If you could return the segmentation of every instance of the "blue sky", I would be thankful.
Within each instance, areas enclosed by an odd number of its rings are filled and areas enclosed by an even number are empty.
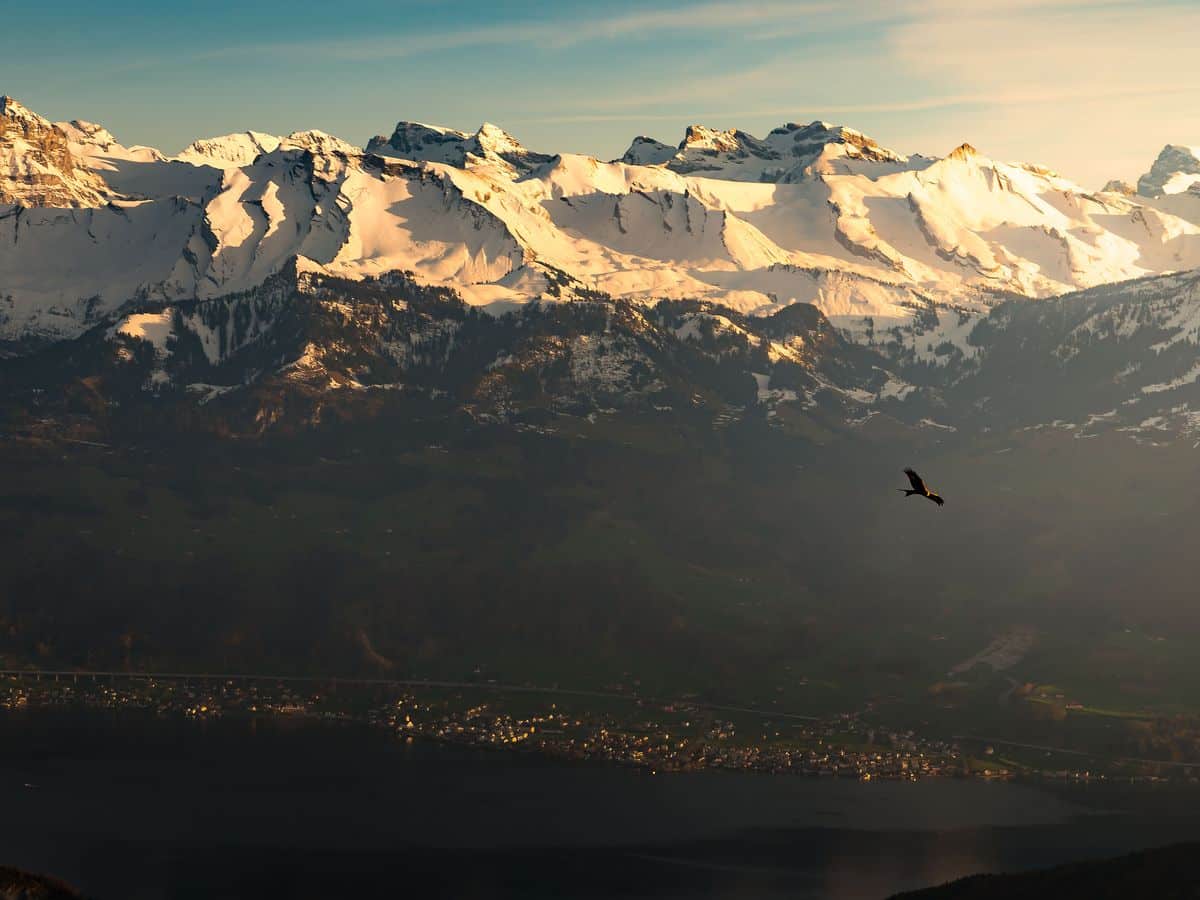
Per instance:
[[[1095,188],[1110,177],[1136,178],[1165,143],[1200,144],[1200,58],[1193,46],[1200,31],[1200,3],[1174,0],[1006,0],[896,0],[892,3],[764,0],[743,2],[479,3],[470,0],[229,2],[177,5],[168,2],[59,0],[52,4],[19,4],[5,11],[0,40],[0,88],[51,119],[83,118],[103,123],[125,144],[143,143],[174,153],[195,138],[249,128],[278,133],[317,127],[359,144],[406,118],[472,130],[485,119],[500,124],[534,149],[618,156],[636,133],[675,143],[690,122],[763,134],[779,123],[820,118],[854,126],[900,152],[944,153],[966,140],[993,157],[1040,162]]]

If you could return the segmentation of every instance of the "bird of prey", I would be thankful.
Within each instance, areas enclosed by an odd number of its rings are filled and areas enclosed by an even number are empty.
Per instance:
[[[920,475],[911,468],[905,468],[904,471],[912,485],[912,489],[898,489],[907,496],[911,496],[915,495],[927,498],[941,507],[945,502],[943,498],[929,489],[925,484]]]

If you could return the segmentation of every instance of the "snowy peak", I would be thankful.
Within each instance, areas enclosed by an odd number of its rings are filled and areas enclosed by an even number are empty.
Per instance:
[[[353,144],[319,130],[308,130],[291,133],[279,141],[278,148],[285,150],[304,150],[319,156],[336,156],[349,158],[361,156],[363,151]]]
[[[0,114],[11,123],[21,123],[25,129],[29,130],[48,127],[50,123],[20,103],[13,97],[6,95],[0,95]]]
[[[121,146],[113,134],[101,125],[77,119],[67,123],[56,123],[58,128],[68,135],[69,139],[74,143],[79,145],[93,148],[97,151],[106,153]]]
[[[671,159],[677,151],[676,147],[669,145],[647,136],[639,136],[634,138],[626,152],[618,161],[628,165],[649,166],[661,165]]]
[[[1135,196],[1137,192],[1135,187],[1123,180],[1119,179],[1112,179],[1103,186],[1102,193],[1114,193],[1129,197]]]
[[[482,166],[500,170],[501,174],[522,175],[553,160],[554,156],[531,152],[510,134],[492,123],[484,122],[474,134],[419,123],[400,121],[389,138],[375,137],[366,145],[366,152],[378,155],[414,161],[435,162],[468,169]]]
[[[687,128],[678,149],[682,151],[690,150],[735,153],[743,149],[743,144],[749,145],[751,149],[763,150],[761,142],[752,136],[736,129],[720,131],[701,125],[692,125]]]
[[[524,154],[528,152],[521,143],[511,135],[499,127],[491,123],[485,122],[480,127],[474,136],[472,142],[475,151],[480,155],[491,153],[502,156],[508,154]]]
[[[31,111],[9,96],[0,98],[0,203],[31,206],[72,207],[90,207],[102,205],[107,202],[109,191],[104,182],[90,171],[72,151],[68,135],[59,127]]]
[[[205,139],[197,140],[184,149],[176,158],[197,165],[209,165],[219,168],[238,168],[252,163],[260,154],[272,152],[279,146],[281,139],[275,136],[255,131],[246,131]]]
[[[67,136],[72,153],[85,165],[105,178],[103,173],[113,171],[116,167],[114,163],[121,160],[148,163],[161,163],[166,159],[157,149],[141,146],[127,147],[119,143],[113,134],[101,125],[81,120],[54,123]],[[113,184],[109,181],[109,186],[119,191]]]
[[[764,140],[738,129],[721,131],[700,125],[689,126],[675,152],[668,156],[657,142],[642,146],[636,140],[622,161],[662,157],[661,162],[647,162],[641,164],[660,164],[675,172],[725,180],[792,183],[814,175],[863,173],[874,175],[907,167],[909,159],[881,146],[857,130],[818,121],[805,125],[790,123],[772,130]]]
[[[861,132],[844,126],[835,126],[822,121],[815,121],[807,125],[788,124],[772,131],[767,141],[792,145],[792,155],[802,156],[812,152],[816,148],[832,144],[845,145],[847,154],[860,158],[877,162],[905,162],[906,158],[882,146]]]
[[[282,137],[256,131],[239,132],[196,141],[191,144],[174,159],[179,162],[185,162],[197,167],[209,167],[224,171],[228,180],[230,170],[252,167],[262,158],[278,154],[307,153],[321,162],[316,168],[327,173],[344,168],[345,161],[362,157],[364,151],[357,146],[320,130],[311,129],[291,133]]]
[[[463,145],[470,138],[468,134],[450,129],[413,122],[400,121],[390,137],[376,136],[367,143],[366,152],[378,155],[395,157],[415,161],[428,161],[461,166],[464,157]]]
[[[1138,180],[1138,194],[1151,198],[1191,191],[1200,191],[1200,146],[1166,145],[1160,153],[1149,171]]]
[[[980,156],[979,152],[975,147],[968,143],[964,142],[949,153],[946,158],[950,160],[961,161],[968,161],[976,158]]]
[[[695,174],[737,180],[763,181],[776,179],[764,177],[773,172],[783,172],[782,155],[774,148],[750,134],[736,129],[721,131],[701,125],[692,125],[687,128],[674,156],[666,164],[666,168],[681,174]]]
[[[791,123],[773,130],[767,139],[767,143],[778,150],[783,156],[798,160],[798,165],[791,170],[792,179],[785,176],[782,180],[793,180],[799,169],[799,174],[866,174],[874,176],[911,167],[909,158],[882,146],[861,132],[844,126],[835,126],[822,121],[816,121],[806,125]],[[922,162],[914,164],[919,168]]]

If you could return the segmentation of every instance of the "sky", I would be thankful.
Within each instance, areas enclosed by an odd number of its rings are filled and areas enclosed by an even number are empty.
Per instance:
[[[1137,179],[1166,143],[1200,145],[1200,0],[894,0],[884,3],[818,0],[714,2],[504,2],[393,0],[174,3],[170,0],[57,0],[52,4],[19,3],[6,8],[0,38],[0,89],[53,121],[80,118],[101,123],[121,141],[176,152],[194,139],[251,128],[279,134],[316,127],[358,144],[406,119],[473,130],[485,120],[500,125],[534,150],[618,157],[638,133],[676,144],[689,123],[741,129],[761,136],[779,124],[820,119],[853,126],[898,152],[943,155],[965,140],[994,158],[1043,164],[1093,189],[1112,178]]]

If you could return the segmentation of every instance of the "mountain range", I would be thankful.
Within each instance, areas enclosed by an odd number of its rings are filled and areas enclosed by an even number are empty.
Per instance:
[[[486,123],[473,133],[405,121],[360,148],[317,130],[277,136],[251,131],[196,141],[172,158],[153,148],[124,146],[102,126],[83,121],[52,123],[6,96],[0,100],[0,335],[9,407],[43,415],[47,388],[85,382],[107,405],[154,400],[224,409],[251,431],[291,417],[302,395],[303,422],[319,418],[321,408],[388,392],[446,399],[478,416],[505,418],[524,410],[701,409],[717,423],[734,415],[762,415],[778,427],[810,432],[814,418],[831,417],[843,428],[870,428],[876,415],[916,430],[1044,426],[1088,434],[1119,428],[1149,442],[1200,432],[1197,348],[1200,334],[1200,232],[1200,149],[1168,144],[1135,188],[1116,181],[1092,192],[1041,166],[994,161],[965,143],[942,157],[898,154],[853,129],[821,122],[781,125],[765,137],[692,125],[676,145],[639,135],[618,161],[531,151],[499,127]]]

